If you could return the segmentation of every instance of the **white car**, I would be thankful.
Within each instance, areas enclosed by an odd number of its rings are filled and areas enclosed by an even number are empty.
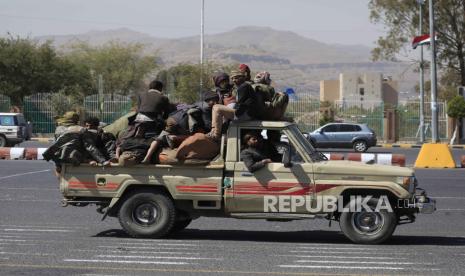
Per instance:
[[[25,120],[23,114],[19,113],[0,113],[0,147],[4,147],[13,146],[22,142],[30,139],[30,132],[28,128],[28,125]]]

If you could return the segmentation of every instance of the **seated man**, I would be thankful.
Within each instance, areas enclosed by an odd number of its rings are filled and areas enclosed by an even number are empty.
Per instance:
[[[127,136],[118,141],[118,146],[116,150],[116,157],[118,158],[118,162],[120,166],[129,166],[139,164],[143,159],[153,140],[153,138],[145,138],[146,125],[140,123],[136,128],[134,136]]]
[[[263,145],[260,141],[259,135],[254,132],[249,132],[243,136],[243,144],[244,148],[241,152],[240,156],[245,165],[250,172],[254,172],[263,168],[267,164],[273,162],[270,158],[268,153],[264,150]]]

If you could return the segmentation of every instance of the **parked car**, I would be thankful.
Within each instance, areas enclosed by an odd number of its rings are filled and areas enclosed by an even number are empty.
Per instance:
[[[377,140],[376,133],[365,124],[345,123],[329,123],[308,134],[308,138],[314,147],[321,148],[352,148],[358,152],[365,152],[368,148],[376,145]]]
[[[25,120],[23,114],[19,113],[0,113],[0,147],[13,146],[22,142],[30,139],[30,131],[28,125]]]

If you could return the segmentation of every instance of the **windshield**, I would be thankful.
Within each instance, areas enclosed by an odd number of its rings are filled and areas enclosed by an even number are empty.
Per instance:
[[[315,149],[308,140],[304,136],[301,131],[300,131],[296,125],[292,125],[288,127],[290,131],[293,135],[298,141],[298,142],[310,156],[312,160],[312,161],[316,162],[320,161],[324,161],[328,160],[326,156]]]

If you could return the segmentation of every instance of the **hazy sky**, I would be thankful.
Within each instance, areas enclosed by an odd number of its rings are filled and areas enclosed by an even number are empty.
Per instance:
[[[125,27],[154,36],[174,38],[185,36],[200,35],[200,20],[201,0],[78,0],[0,0],[0,33],[3,37],[8,32],[22,36],[30,36],[84,33],[91,30],[105,30]],[[219,33],[230,30],[236,27],[248,25],[267,26],[280,30],[290,30],[309,38],[328,43],[373,45],[377,38],[383,34],[383,26],[371,24],[369,20],[368,0],[205,0],[205,34]]]

